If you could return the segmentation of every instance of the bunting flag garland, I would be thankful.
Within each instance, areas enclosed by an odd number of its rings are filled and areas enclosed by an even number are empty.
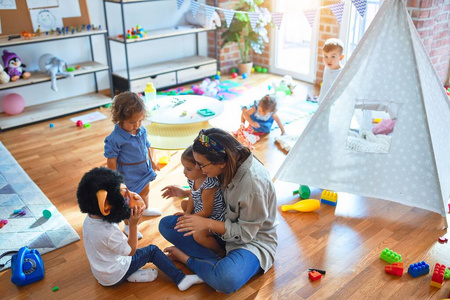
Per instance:
[[[340,2],[342,3],[337,3],[329,5],[328,6],[331,10],[335,16],[339,23],[341,23],[342,22],[343,12],[345,4],[346,3]]]
[[[185,0],[177,0],[177,5],[178,11],[182,5],[184,1]]]
[[[190,5],[193,17],[196,17],[200,4],[197,2],[193,0],[191,0],[191,5]]]
[[[208,21],[211,21],[213,13],[215,12],[215,7],[210,6],[206,5],[205,7],[205,11],[207,18]]]
[[[229,27],[234,17],[234,11],[228,10],[222,10],[222,12],[224,16],[226,23],[227,27]]]
[[[367,6],[367,0],[351,0],[351,1],[363,19],[365,14]]]
[[[315,20],[316,14],[316,9],[311,9],[307,10],[304,10],[303,12],[309,23],[312,28]]]
[[[251,12],[249,12],[247,13],[249,18],[250,24],[253,30],[255,30],[257,22],[259,19],[259,13]]]
[[[278,29],[280,29],[283,15],[283,13],[277,12],[273,13],[272,14],[272,19],[275,24],[276,25]]]

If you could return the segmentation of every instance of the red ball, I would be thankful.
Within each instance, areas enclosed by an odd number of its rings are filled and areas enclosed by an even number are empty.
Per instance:
[[[232,75],[232,78],[237,78],[238,76],[238,75],[235,71]]]

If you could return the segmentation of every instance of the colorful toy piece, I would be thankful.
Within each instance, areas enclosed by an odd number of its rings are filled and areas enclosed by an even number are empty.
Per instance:
[[[444,278],[446,279],[450,279],[450,268],[446,268],[448,269],[445,269]]]
[[[403,274],[403,270],[404,270],[402,261],[398,263],[394,263],[391,265],[386,265],[385,267],[385,271],[386,273],[394,275],[399,276],[401,277]]]
[[[305,199],[307,200],[302,200],[294,204],[290,205],[284,205],[281,207],[282,211],[295,210],[302,212],[311,212],[316,210],[320,208],[320,201],[315,199]]]
[[[232,74],[232,78],[237,78],[238,77],[238,73],[234,72]]]
[[[315,281],[321,279],[322,275],[319,272],[315,271],[311,271],[313,272],[308,272],[308,277],[313,281]]]
[[[246,74],[248,73],[243,73],[242,76],[243,79],[246,79],[248,75]]]
[[[81,120],[77,120],[76,122],[76,126],[79,127],[83,127],[83,122]]]
[[[414,278],[424,275],[429,274],[430,270],[430,266],[424,261],[416,263],[410,265],[408,269],[408,273]]]
[[[444,236],[438,238],[438,242],[442,244],[443,243],[447,243],[448,241],[448,239]]]
[[[439,288],[441,288],[444,280],[444,276],[446,267],[447,266],[436,263],[434,269],[431,280],[430,285]]]
[[[299,194],[299,197],[303,199],[306,199],[310,197],[311,192],[309,187],[305,185],[300,185],[299,189],[294,191],[293,190],[293,195],[298,194]]]
[[[4,219],[0,220],[0,229],[4,227],[4,225],[8,224],[8,220]]]
[[[158,162],[159,165],[165,165],[163,166],[167,165],[170,160],[170,157],[168,156],[164,156],[160,158]]]
[[[322,193],[320,201],[323,203],[333,206],[336,206],[337,204],[337,193],[333,191],[329,190],[324,190]]]
[[[395,263],[396,262],[402,262],[402,258],[401,255],[388,249],[389,248],[385,248],[381,253],[380,258],[386,261],[391,264]]]

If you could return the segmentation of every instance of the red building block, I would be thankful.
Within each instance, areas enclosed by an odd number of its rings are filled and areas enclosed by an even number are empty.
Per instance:
[[[308,275],[311,280],[314,281],[321,279],[322,276],[319,272],[315,271],[311,271],[313,272],[309,272]]]
[[[438,263],[436,263],[434,268],[430,285],[436,287],[441,288],[444,280],[444,278],[446,266]]]
[[[391,265],[386,265],[385,268],[385,272],[389,274],[392,274],[398,276],[402,276],[404,268],[403,267],[403,263],[401,262],[399,263],[394,263]]]

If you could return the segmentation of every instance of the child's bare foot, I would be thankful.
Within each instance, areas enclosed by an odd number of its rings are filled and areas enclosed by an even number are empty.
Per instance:
[[[164,252],[166,252],[168,257],[173,261],[178,261],[185,264],[187,263],[187,259],[190,257],[176,247],[174,246],[171,247],[168,247],[164,249]]]

